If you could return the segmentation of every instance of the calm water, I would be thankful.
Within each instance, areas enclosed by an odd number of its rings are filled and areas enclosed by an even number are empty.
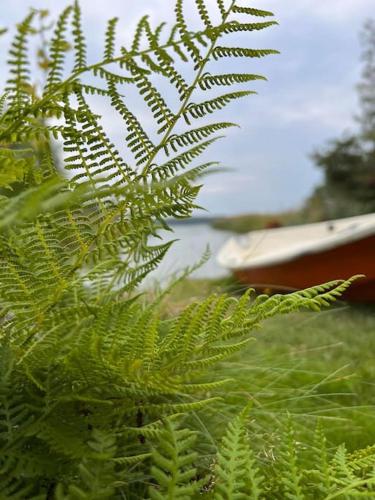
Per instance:
[[[167,241],[178,239],[172,246],[162,262],[158,269],[148,276],[146,282],[148,284],[156,281],[162,283],[166,282],[176,273],[183,271],[187,266],[191,266],[199,262],[205,252],[206,248],[209,247],[211,254],[210,258],[203,266],[193,272],[191,276],[195,278],[215,278],[224,276],[229,273],[217,264],[216,260],[216,256],[220,248],[231,235],[232,233],[224,231],[218,231],[214,229],[209,225],[205,223],[199,223],[195,224],[180,224],[173,227],[173,233],[167,232],[163,234],[163,238]],[[157,239],[154,243],[158,243]]]

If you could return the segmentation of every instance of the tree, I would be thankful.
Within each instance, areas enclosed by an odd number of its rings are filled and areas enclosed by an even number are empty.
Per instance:
[[[361,36],[363,47],[362,56],[362,60],[364,64],[361,81],[358,86],[360,102],[361,113],[358,118],[361,126],[363,139],[371,142],[373,150],[375,147],[375,19],[370,19],[365,24]]]
[[[319,219],[336,218],[367,213],[375,211],[375,20],[370,20],[365,23],[361,38],[363,44],[362,57],[364,64],[361,81],[358,87],[360,113],[357,118],[361,128],[358,133],[344,136],[330,142],[326,148],[314,152],[312,157],[316,166],[322,170],[324,175],[323,184],[316,189],[307,201],[304,210],[307,216],[312,219]]]

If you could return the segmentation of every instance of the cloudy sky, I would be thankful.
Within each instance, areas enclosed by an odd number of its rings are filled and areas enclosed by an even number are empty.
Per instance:
[[[277,211],[299,206],[319,181],[320,176],[308,155],[316,148],[324,145],[328,140],[357,127],[353,118],[357,105],[356,85],[361,72],[359,34],[364,21],[374,14],[374,0],[255,0],[241,3],[273,11],[280,25],[256,34],[249,44],[257,48],[275,48],[281,51],[281,55],[268,58],[259,62],[247,61],[246,71],[265,74],[269,82],[255,85],[258,95],[234,104],[224,118],[234,119],[242,126],[212,148],[209,159],[218,159],[231,170],[208,177],[199,201],[212,214],[229,214],[253,211]],[[85,26],[90,45],[90,56],[94,63],[96,54],[101,49],[106,18],[117,16],[122,20],[120,37],[126,40],[126,33],[140,16],[147,13],[155,23],[170,19],[173,12],[173,0],[81,0]],[[2,0],[1,26],[11,26],[22,18],[30,6],[49,9],[52,15],[58,13],[66,2],[53,0]],[[4,66],[6,45],[10,41],[7,35],[0,42],[1,59],[0,68]]]

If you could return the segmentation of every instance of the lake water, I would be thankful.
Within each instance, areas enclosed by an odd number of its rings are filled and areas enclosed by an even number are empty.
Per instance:
[[[173,232],[166,232],[161,236],[167,241],[177,239],[157,269],[147,277],[146,282],[148,284],[156,281],[162,283],[168,281],[174,274],[182,271],[188,266],[192,266],[200,261],[208,246],[211,254],[206,263],[192,273],[190,277],[197,278],[218,278],[227,275],[228,271],[219,266],[216,260],[217,253],[222,246],[233,233],[222,231],[218,231],[214,229],[207,223],[196,223],[194,224],[179,224],[172,226]],[[157,244],[161,241],[156,239],[152,242]]]

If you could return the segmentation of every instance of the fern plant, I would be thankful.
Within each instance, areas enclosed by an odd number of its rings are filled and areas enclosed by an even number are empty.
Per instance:
[[[30,70],[30,39],[38,31],[35,20],[46,13],[33,10],[18,26],[9,53],[10,75],[0,101],[0,179],[2,216],[0,222],[0,277],[1,329],[0,354],[0,497],[5,498],[55,499],[143,498],[151,481],[150,498],[190,498],[205,488],[198,456],[189,451],[193,441],[191,430],[174,428],[176,417],[215,404],[214,390],[228,381],[210,379],[210,369],[248,343],[250,331],[266,318],[303,308],[320,309],[335,300],[352,281],[338,281],[285,296],[251,298],[251,290],[238,299],[218,294],[187,306],[178,316],[165,318],[161,312],[161,299],[150,305],[137,292],[138,285],[160,262],[173,242],[150,245],[150,238],[168,227],[168,217],[189,217],[200,188],[196,181],[217,164],[195,162],[232,122],[194,122],[253,92],[235,87],[265,77],[244,73],[210,73],[216,61],[231,58],[258,58],[274,54],[274,50],[231,46],[231,34],[241,32],[246,34],[275,25],[270,12],[218,0],[210,11],[203,0],[195,0],[189,5],[176,0],[176,23],[167,31],[164,24],[153,27],[146,16],[140,19],[129,47],[116,45],[117,18],[108,21],[101,59],[87,62],[87,48],[78,1],[64,10],[58,18],[42,64],[47,74],[42,88],[35,89]],[[239,421],[230,427],[227,440],[217,462],[218,483],[214,498],[226,498],[251,486],[254,499],[259,497],[261,475],[256,472]],[[107,99],[108,107],[122,120],[126,154],[121,154],[102,126],[92,96]],[[154,127],[146,127],[138,117],[132,100],[123,96],[140,95]],[[53,149],[56,139],[63,145],[63,173],[56,163]],[[194,4],[196,11],[196,25],[187,22],[185,11]],[[247,480],[238,477],[235,462],[246,464]],[[162,448],[156,449],[159,438],[163,440]]]
[[[178,438],[181,431],[168,421],[160,434],[159,451],[152,454],[152,471],[156,484],[150,487],[150,498],[161,499],[183,498],[186,500],[200,498],[219,500],[266,499],[319,500],[367,498],[373,498],[375,494],[375,450],[373,446],[351,454],[346,451],[345,446],[339,446],[333,453],[328,447],[325,438],[318,425],[312,453],[306,450],[300,451],[301,445],[296,438],[292,422],[288,422],[283,438],[270,463],[252,447],[246,419],[247,409],[229,423],[221,444],[212,460],[211,470],[198,480],[196,470],[191,465],[195,457],[194,450],[194,435],[190,436],[188,449],[187,440]],[[177,486],[175,477],[180,478]],[[176,496],[169,496],[170,491]],[[183,492],[183,496],[179,496],[179,492]]]

